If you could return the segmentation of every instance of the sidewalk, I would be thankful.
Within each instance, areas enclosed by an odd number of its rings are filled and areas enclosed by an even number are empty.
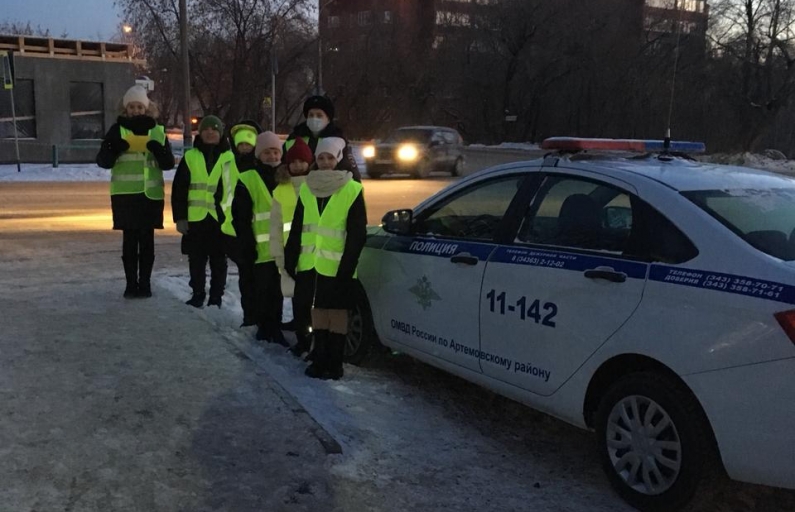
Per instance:
[[[30,286],[22,284],[17,273],[0,273],[0,300],[3,304],[0,350],[0,509],[11,511],[206,511],[332,511],[326,451],[311,429],[312,423],[264,373],[197,315],[185,314],[183,305],[156,288],[153,300],[122,300],[119,279],[106,278],[44,284],[31,277]]]

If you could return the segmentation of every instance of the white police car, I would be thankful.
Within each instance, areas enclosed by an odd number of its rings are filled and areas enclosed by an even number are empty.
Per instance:
[[[660,150],[663,143],[582,139],[549,139],[542,147],[576,153],[492,168],[458,181],[413,209],[389,212],[370,236],[360,261],[359,276],[366,294],[355,331],[367,335],[373,328],[381,343],[581,427],[596,430],[603,464],[613,486],[629,503],[642,510],[675,510],[688,501],[711,463],[720,461],[732,479],[795,489],[795,180],[751,169],[700,164],[671,152],[693,150],[694,143],[671,143],[670,152],[624,157],[576,152],[582,150]],[[349,347],[353,359],[362,359],[365,344]]]

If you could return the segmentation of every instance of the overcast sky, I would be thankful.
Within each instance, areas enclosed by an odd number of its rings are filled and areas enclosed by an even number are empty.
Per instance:
[[[70,39],[109,40],[116,33],[118,25],[121,21],[120,16],[120,11],[114,4],[113,0],[0,0],[0,22],[16,22],[27,23],[29,20],[34,27],[38,25],[43,29],[49,29],[52,36],[59,37],[65,32]]]

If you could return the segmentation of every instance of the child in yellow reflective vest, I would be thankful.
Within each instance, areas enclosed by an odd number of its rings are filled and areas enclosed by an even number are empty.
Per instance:
[[[346,141],[335,136],[319,140],[315,153],[317,169],[310,172],[305,183],[300,187],[299,197],[285,250],[285,270],[296,280],[296,295],[312,295],[312,329],[315,347],[315,358],[305,372],[308,377],[337,380],[343,376],[344,349],[348,330],[348,311],[354,307],[353,301],[356,294],[356,267],[366,239],[366,211],[361,183],[354,181],[352,172],[336,169],[342,159]]]
[[[174,168],[174,158],[163,126],[156,122],[159,113],[156,104],[147,98],[147,91],[137,84],[127,91],[122,100],[122,110],[115,124],[111,126],[102,142],[96,161],[99,167],[111,170],[111,202],[113,218],[113,230],[123,230],[123,262],[126,279],[125,298],[146,298],[152,296],[150,280],[155,257],[154,250],[154,229],[163,229],[164,189],[162,171]]]
[[[241,172],[232,207],[234,226],[241,252],[241,258],[254,259],[254,314],[258,330],[256,334],[257,340],[288,346],[281,329],[283,298],[281,293],[279,271],[270,250],[271,216],[274,189],[276,188],[276,170],[282,162],[282,142],[275,133],[268,131],[257,135],[255,149],[256,164],[254,168]]]
[[[307,297],[295,296],[295,282],[285,270],[284,246],[290,231],[301,185],[306,182],[306,176],[314,159],[310,147],[299,137],[290,148],[284,158],[285,164],[277,170],[277,186],[274,192],[274,200],[272,205],[270,246],[272,255],[280,271],[282,296],[292,298],[294,330],[296,334],[297,342],[290,350],[293,355],[300,357],[311,349],[311,296]]]

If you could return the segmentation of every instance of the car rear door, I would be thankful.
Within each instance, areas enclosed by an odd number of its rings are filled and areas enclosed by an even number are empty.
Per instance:
[[[526,171],[486,179],[451,193],[418,213],[411,236],[393,236],[385,245],[381,254],[381,282],[374,302],[382,309],[387,308],[389,313],[377,315],[382,319],[378,333],[392,341],[464,368],[480,372],[479,347],[481,287],[487,260],[497,247],[494,241],[496,234],[504,230],[504,218],[526,177]]]
[[[635,311],[641,300],[648,269],[648,263],[625,256],[632,241],[634,187],[618,180],[580,174],[550,173],[545,175],[535,196],[524,212],[520,227],[512,243],[502,245],[491,254],[484,276],[480,307],[483,372],[497,379],[541,395],[550,395],[564,383]]]

